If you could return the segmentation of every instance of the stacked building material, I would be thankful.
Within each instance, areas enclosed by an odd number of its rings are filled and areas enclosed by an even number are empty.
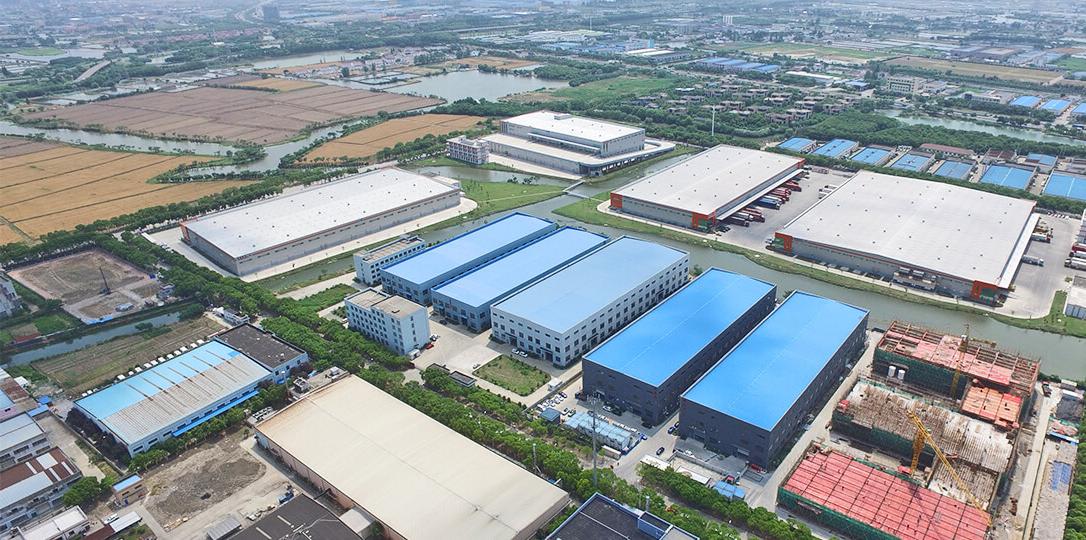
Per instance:
[[[787,508],[812,515],[821,523],[852,538],[918,540],[953,538],[963,540],[985,538],[989,520],[988,514],[954,499],[939,494],[841,453],[816,448],[806,455],[779,490],[778,501]]]
[[[1005,429],[1015,429],[1019,427],[1018,419],[1021,412],[1022,399],[1014,395],[979,386],[974,386],[969,388],[962,403],[961,411],[967,415],[985,420]]]

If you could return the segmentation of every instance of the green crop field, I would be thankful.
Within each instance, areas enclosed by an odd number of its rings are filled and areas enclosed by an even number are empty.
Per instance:
[[[579,100],[598,100],[603,99],[612,100],[626,96],[638,96],[666,90],[676,85],[676,80],[657,78],[627,77],[620,77],[595,81],[574,87],[563,88],[553,92],[554,97]]]

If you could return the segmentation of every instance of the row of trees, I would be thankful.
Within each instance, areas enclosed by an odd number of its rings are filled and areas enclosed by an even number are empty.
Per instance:
[[[1086,540],[1086,473],[1086,445],[1080,444],[1077,449],[1076,466],[1070,493],[1070,498],[1064,534],[1064,540]],[[1086,419],[1084,419],[1079,428],[1079,433],[1086,432]]]

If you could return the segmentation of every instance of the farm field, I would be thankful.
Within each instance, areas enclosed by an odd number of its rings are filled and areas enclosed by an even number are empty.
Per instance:
[[[486,65],[498,69],[514,69],[539,64],[539,62],[519,59],[491,56],[479,56],[477,57],[469,57],[450,60],[437,65],[441,65],[453,67],[466,65],[472,68],[477,68],[482,65]]]
[[[893,55],[886,52],[864,50],[842,47],[837,47],[814,44],[796,43],[785,43],[740,43],[722,46],[717,50],[726,51],[733,51],[737,50],[755,54],[770,56],[779,54],[794,58],[814,58],[831,61],[854,63],[858,62],[862,63],[868,60],[886,58]]]
[[[249,75],[238,75],[240,76],[215,79],[209,86],[219,87],[242,88],[254,89],[281,92],[286,92],[322,86],[322,83],[311,81],[273,77],[263,78]]]
[[[112,317],[118,305],[128,303],[133,305],[127,313],[135,312],[142,308],[145,300],[154,299],[161,285],[135,266],[101,250],[92,249],[9,270],[9,276],[45,298],[61,300],[65,311],[86,323],[95,322]],[[109,294],[103,294],[103,274],[110,290]]]
[[[88,149],[64,144],[17,138],[0,137],[0,244],[34,238],[47,233],[126,214],[145,207],[197,199],[233,186],[244,185],[244,181],[219,181],[176,184],[160,184],[148,183],[150,179],[183,165],[205,162],[213,158],[198,156],[175,156]]]
[[[146,335],[138,334],[119,338],[83,349],[32,363],[34,367],[54,380],[74,396],[110,381],[117,375],[178,349],[182,346],[187,346],[199,339],[205,339],[211,334],[223,330],[222,326],[206,317],[199,317],[192,320],[177,323]]]
[[[215,87],[213,81],[204,86],[172,92],[155,92],[43,111],[27,115],[31,120],[56,120],[67,125],[169,138],[261,144],[273,144],[291,139],[314,127],[358,117],[373,116],[380,112],[401,112],[440,104],[443,100],[392,93],[374,92],[327,85],[321,85],[285,91],[276,91]],[[280,84],[300,82],[283,80]]]
[[[302,160],[307,163],[322,162],[332,162],[348,159],[368,158],[384,148],[392,147],[398,143],[411,141],[427,135],[442,135],[471,128],[485,118],[474,116],[438,114],[425,114],[421,115],[393,119],[355,132],[331,141],[319,146],[307,154]]]
[[[949,72],[953,74],[966,77],[993,78],[1039,84],[1049,83],[1060,77],[1061,73],[1052,71],[977,63],[945,60],[912,56],[908,56],[887,60],[886,64],[943,73]]]
[[[512,95],[502,99],[504,101],[524,103],[544,102],[551,102],[565,100],[585,100],[610,99],[615,96],[639,96],[663,91],[676,85],[675,81],[671,79],[623,76],[619,77],[594,81],[574,87],[565,87],[550,91],[538,91]]]

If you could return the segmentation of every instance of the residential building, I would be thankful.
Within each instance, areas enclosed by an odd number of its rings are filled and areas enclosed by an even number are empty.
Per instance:
[[[49,451],[53,446],[49,441],[44,430],[34,421],[29,414],[24,413],[9,418],[0,422],[0,470],[25,461]]]
[[[54,448],[48,452],[7,468],[0,471],[0,532],[8,531],[27,523],[42,515],[50,514],[64,506],[61,499],[68,488],[82,477],[82,473],[59,448]]]

